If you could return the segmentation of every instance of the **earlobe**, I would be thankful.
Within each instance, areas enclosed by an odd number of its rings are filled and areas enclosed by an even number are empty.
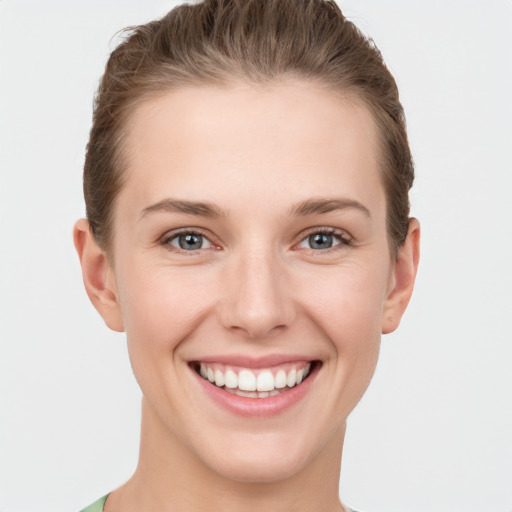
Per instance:
[[[80,261],[82,269],[83,281],[88,295],[92,303],[110,329],[120,332],[124,331],[121,311],[114,276],[106,254],[97,244],[92,234],[89,223],[86,219],[80,219],[74,226],[73,236],[74,242]]]
[[[409,219],[409,227],[407,237],[405,243],[399,248],[397,258],[393,265],[391,279],[392,285],[384,305],[382,320],[382,334],[392,333],[399,325],[413,292],[415,279],[419,262],[420,234],[420,227],[419,222],[414,218]]]

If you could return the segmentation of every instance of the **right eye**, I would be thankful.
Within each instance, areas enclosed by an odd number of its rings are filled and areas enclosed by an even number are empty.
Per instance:
[[[164,240],[164,244],[174,247],[183,251],[195,251],[213,248],[214,246],[206,236],[196,232],[185,232],[176,234],[169,237]]]

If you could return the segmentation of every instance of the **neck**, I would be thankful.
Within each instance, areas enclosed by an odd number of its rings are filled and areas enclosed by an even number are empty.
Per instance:
[[[314,459],[308,462],[301,470],[289,477],[263,482],[242,482],[227,478],[206,465],[182,442],[170,434],[166,426],[161,423],[148,404],[143,401],[140,455],[137,469],[129,481],[110,495],[105,506],[105,512],[158,510],[162,512],[204,512],[213,510],[254,512],[268,509],[274,512],[299,512],[315,510],[334,512],[344,512],[339,500],[338,491],[342,449],[345,429],[332,439]]]

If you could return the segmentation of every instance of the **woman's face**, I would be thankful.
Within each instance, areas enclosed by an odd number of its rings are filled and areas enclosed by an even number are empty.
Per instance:
[[[404,309],[396,306],[397,271],[386,234],[386,199],[379,175],[379,154],[375,126],[367,109],[357,102],[342,99],[308,83],[284,82],[270,86],[248,86],[184,88],[147,101],[138,107],[129,122],[126,147],[127,179],[115,205],[113,254],[110,283],[119,317],[116,324],[111,313],[103,314],[109,324],[126,330],[132,367],[144,395],[143,442],[160,446],[180,446],[191,460],[222,475],[241,481],[273,481],[295,474],[317,460],[339,457],[346,419],[367,388],[377,363],[381,333],[395,328]]]

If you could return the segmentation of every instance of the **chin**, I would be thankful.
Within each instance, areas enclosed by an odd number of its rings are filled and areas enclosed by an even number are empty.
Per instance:
[[[269,455],[264,460],[260,457],[257,459],[250,459],[246,457],[237,457],[236,460],[226,461],[212,469],[225,478],[234,481],[242,483],[275,483],[289,479],[302,470],[306,465],[306,461],[299,460],[277,459]]]
[[[283,435],[273,436],[261,434],[261,436],[253,435],[250,440],[243,441],[231,439],[227,442],[218,444],[216,451],[208,450],[209,454],[203,453],[203,462],[219,475],[230,480],[242,483],[273,483],[288,479],[299,473],[307,466],[311,459],[311,447],[304,446],[302,442],[290,443],[290,439]]]

